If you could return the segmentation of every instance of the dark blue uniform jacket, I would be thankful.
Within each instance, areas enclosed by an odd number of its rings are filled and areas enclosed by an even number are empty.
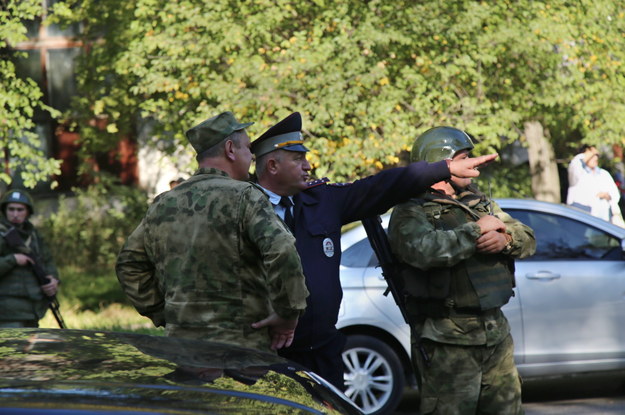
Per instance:
[[[337,334],[336,323],[342,297],[339,273],[341,254],[340,238],[342,225],[383,213],[391,207],[425,191],[434,183],[451,178],[445,161],[435,163],[417,162],[406,167],[390,169],[349,184],[328,184],[323,181],[311,184],[309,188],[294,197],[295,234],[297,249],[300,255],[309,293],[306,311],[299,321],[291,349],[311,350],[321,346],[328,342]]]

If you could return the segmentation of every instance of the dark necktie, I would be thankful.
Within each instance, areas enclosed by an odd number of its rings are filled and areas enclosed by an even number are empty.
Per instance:
[[[291,230],[293,231],[294,227],[294,220],[293,216],[291,212],[291,206],[293,206],[293,204],[289,197],[285,196],[282,196],[280,200],[279,205],[285,208],[284,221]]]

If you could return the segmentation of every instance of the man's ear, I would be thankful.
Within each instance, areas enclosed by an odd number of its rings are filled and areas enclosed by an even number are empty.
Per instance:
[[[224,155],[227,159],[231,161],[235,161],[236,159],[235,150],[234,152],[235,147],[234,143],[232,140],[228,140],[225,142],[224,149]]]
[[[277,172],[279,166],[279,162],[274,158],[269,158],[267,161],[266,165],[266,169],[269,173],[274,174]]]

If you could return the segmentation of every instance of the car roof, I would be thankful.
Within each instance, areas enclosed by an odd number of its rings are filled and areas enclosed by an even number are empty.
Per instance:
[[[0,329],[0,408],[19,408],[35,413],[40,410],[58,409],[66,412],[84,410],[79,413],[121,413],[138,410],[147,413],[283,413],[358,413],[353,404],[323,379],[292,362],[273,354],[214,342],[137,334],[84,330],[38,329]]]
[[[503,210],[516,209],[529,210],[562,216],[585,223],[603,230],[620,238],[625,240],[625,229],[593,216],[582,210],[560,203],[554,203],[532,199],[510,198],[496,198],[495,200]],[[357,226],[343,233],[341,240],[342,248],[345,249],[366,237],[366,232],[362,226]],[[386,230],[391,215],[391,211],[380,216],[384,227]]]
[[[530,210],[562,216],[585,223],[603,230],[621,238],[625,238],[625,229],[599,218],[595,217],[580,209],[560,203],[555,203],[530,199],[501,198],[496,200],[500,207],[504,210],[517,209]]]

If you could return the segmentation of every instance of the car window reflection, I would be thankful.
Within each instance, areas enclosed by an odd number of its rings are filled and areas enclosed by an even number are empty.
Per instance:
[[[347,249],[342,253],[341,264],[346,267],[356,268],[361,267],[368,267],[377,265],[378,261],[367,238],[364,238]]]
[[[527,260],[566,259],[581,259],[585,260],[592,259],[621,259],[620,241],[608,233],[574,220],[565,217],[542,213],[522,210],[506,209],[507,213],[529,226],[534,230],[537,244],[536,253]]]

